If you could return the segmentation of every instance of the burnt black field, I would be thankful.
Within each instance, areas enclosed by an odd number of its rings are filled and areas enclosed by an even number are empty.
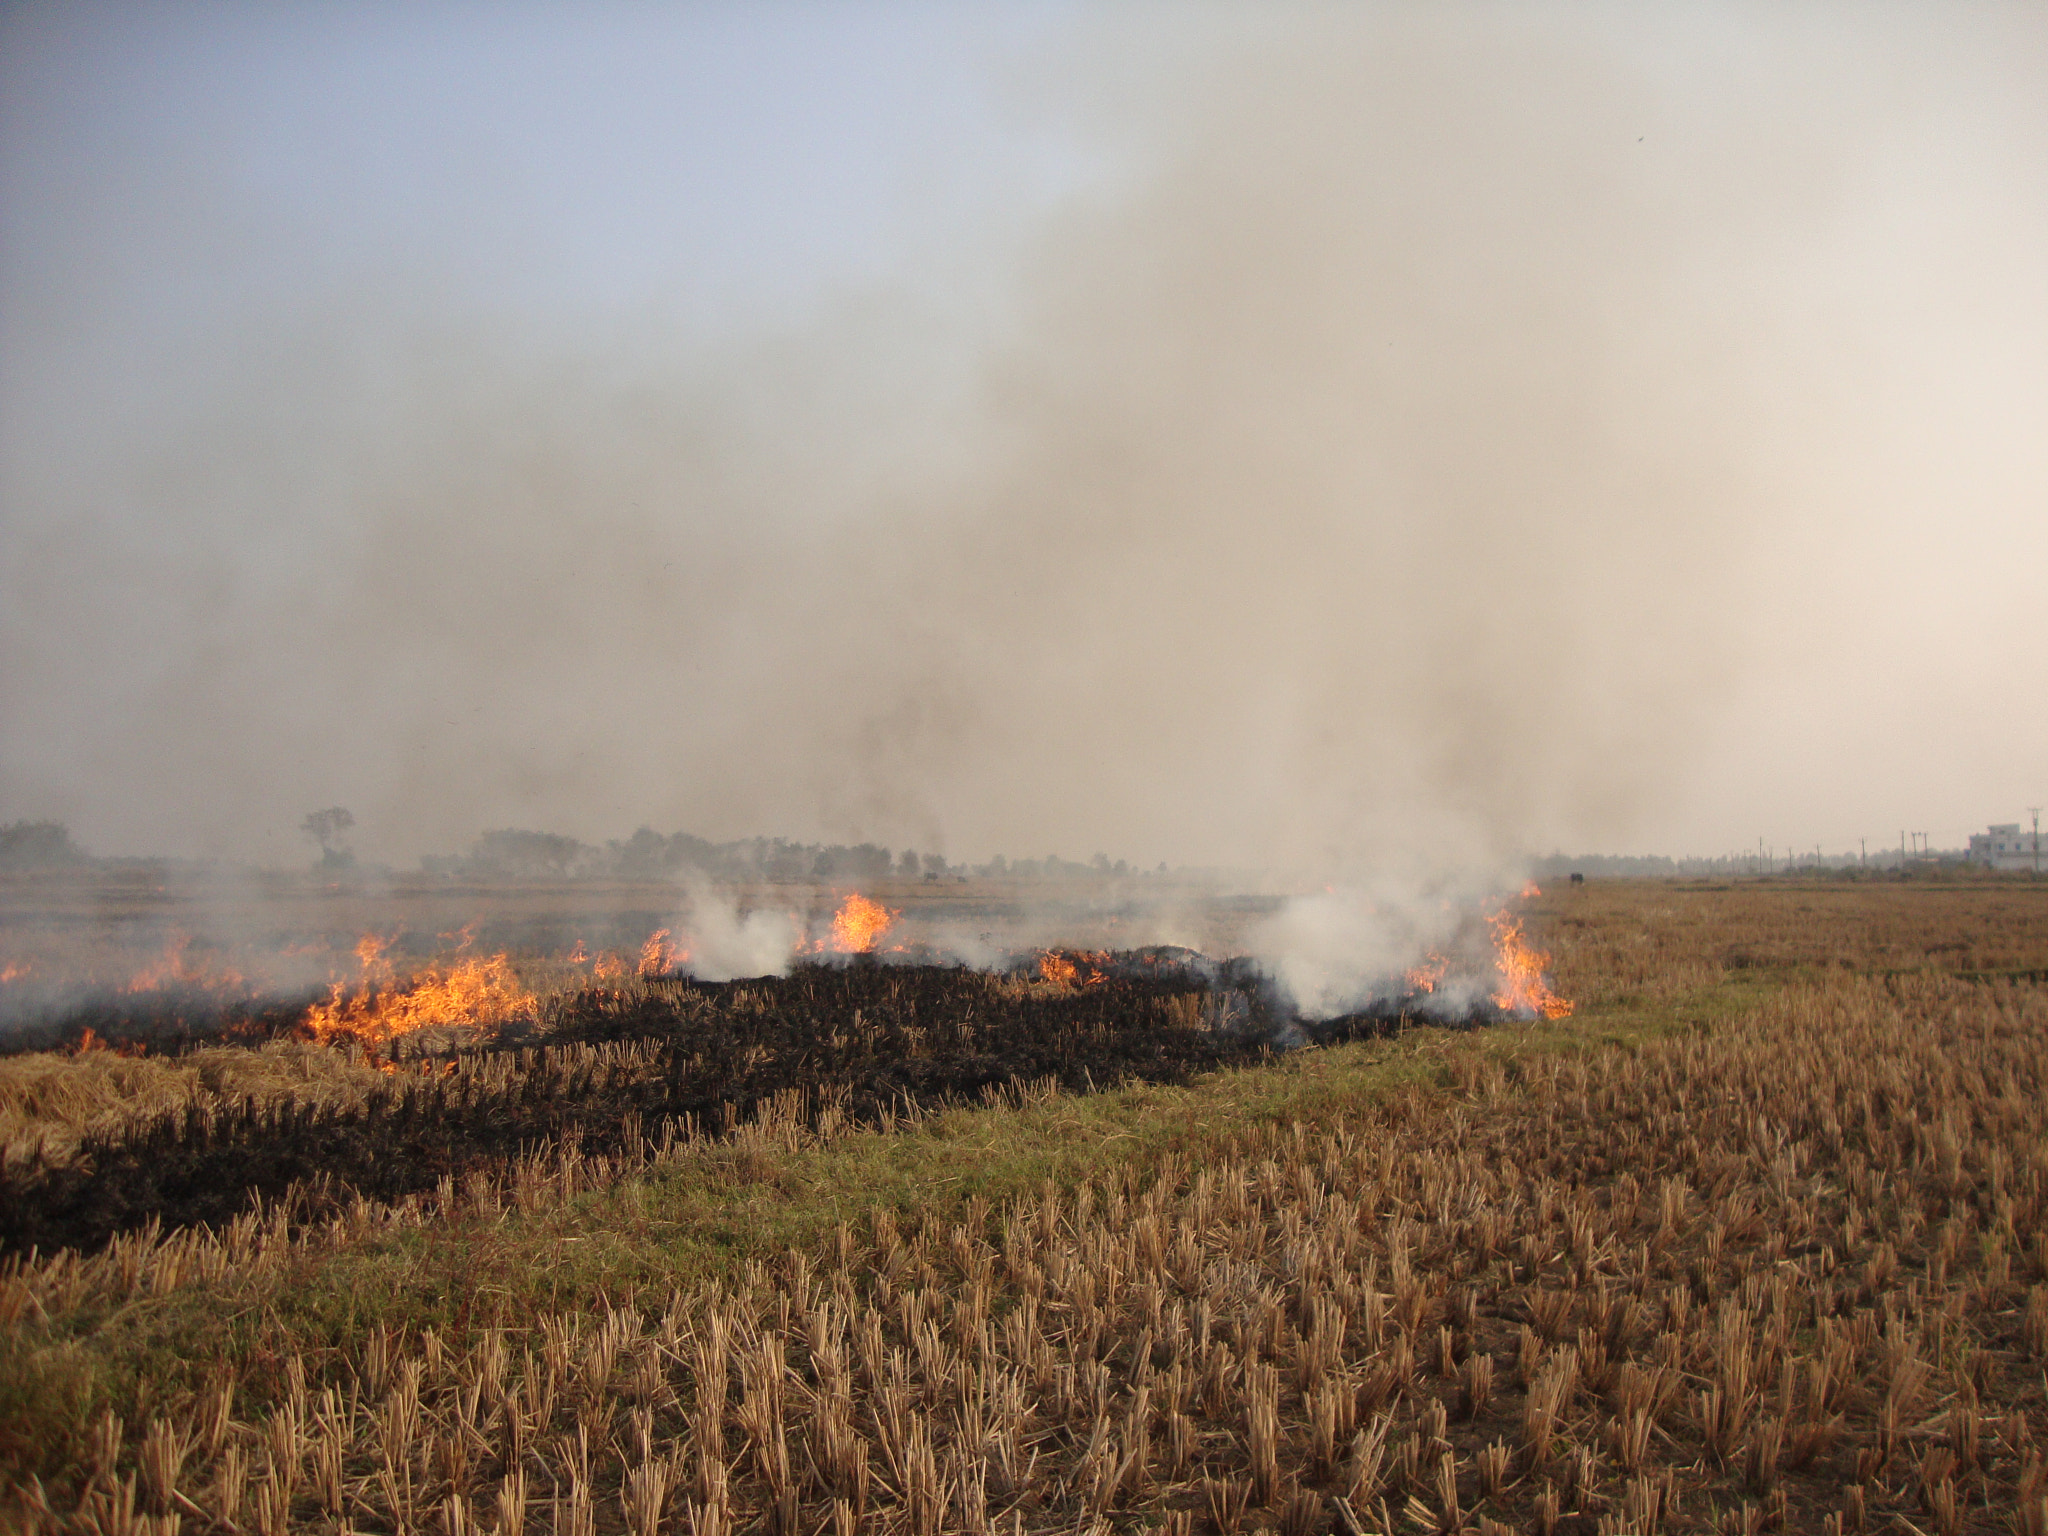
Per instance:
[[[0,1171],[0,1251],[90,1249],[154,1219],[166,1228],[227,1222],[259,1202],[292,1201],[310,1216],[361,1198],[387,1202],[546,1147],[572,1144],[608,1156],[647,1136],[714,1133],[794,1089],[813,1118],[826,1110],[869,1124],[906,1110],[978,1102],[1003,1089],[1050,1081],[1073,1093],[1135,1082],[1178,1083],[1204,1071],[1253,1063],[1293,1046],[1392,1033],[1411,1023],[1491,1023],[1491,1016],[1423,1017],[1414,998],[1393,999],[1366,1013],[1313,1023],[1292,1017],[1257,973],[1179,950],[1102,955],[1097,982],[1066,989],[1022,984],[1016,976],[924,963],[804,965],[787,976],[712,985],[685,978],[578,992],[551,1004],[546,1018],[458,1048],[400,1050],[392,1076],[349,1103],[254,1102],[136,1122],[88,1138],[62,1162],[31,1156]],[[139,999],[121,999],[119,1009],[73,1014],[60,1029],[169,1050],[290,1035],[296,1015],[287,1004],[226,1010],[209,1021],[176,1001],[154,1018]]]

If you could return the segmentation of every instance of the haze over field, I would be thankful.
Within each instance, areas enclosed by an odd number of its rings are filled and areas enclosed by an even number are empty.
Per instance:
[[[1481,865],[1552,846],[1701,852],[1930,830],[1939,846],[2048,792],[2048,95],[2048,12],[2038,7],[880,7],[437,6],[12,6],[0,33],[0,818],[60,818],[88,848],[304,861],[307,810],[352,807],[361,854],[405,862],[503,825],[618,838],[638,825],[988,853],[1303,866]]]

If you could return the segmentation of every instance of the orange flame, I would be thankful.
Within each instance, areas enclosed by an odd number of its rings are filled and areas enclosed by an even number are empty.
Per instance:
[[[400,988],[391,986],[392,966],[382,957],[388,941],[369,934],[356,947],[365,976],[352,996],[342,983],[334,984],[328,1001],[310,1008],[303,1023],[315,1039],[327,1043],[346,1036],[373,1050],[421,1029],[439,1025],[490,1030],[526,1012],[536,1000],[516,979],[506,954],[461,961],[449,968],[429,967]]]
[[[1503,907],[1488,916],[1496,948],[1495,964],[1502,982],[1493,994],[1493,1003],[1504,1012],[1555,1019],[1570,1015],[1574,1004],[1553,992],[1544,975],[1551,956],[1529,947],[1523,939],[1522,922]]]
[[[1450,960],[1432,949],[1425,961],[1405,973],[1404,982],[1411,996],[1432,993],[1450,969]]]
[[[245,981],[242,975],[230,969],[215,970],[190,960],[186,953],[191,943],[190,935],[178,933],[170,937],[163,955],[134,975],[123,989],[130,994],[158,990],[170,985],[225,990],[241,987]]]
[[[10,962],[0,969],[0,983],[15,981],[27,977],[34,967],[31,962]]]
[[[1072,986],[1077,979],[1078,968],[1074,962],[1058,952],[1048,950],[1041,955],[1039,963],[1040,974],[1043,980],[1061,986]]]
[[[82,1055],[95,1052],[112,1054],[120,1057],[135,1058],[146,1056],[148,1049],[148,1041],[126,1041],[111,1045],[88,1026],[83,1031],[71,1054]]]
[[[900,914],[856,892],[849,896],[834,917],[831,926],[831,942],[834,949],[843,954],[870,953]]]
[[[354,950],[366,984],[389,984],[394,978],[394,970],[391,962],[382,958],[391,941],[376,934],[365,934],[359,940]]]
[[[1040,976],[1045,980],[1062,986],[1097,985],[1108,980],[1104,968],[1110,964],[1110,957],[1106,952],[1085,950],[1047,950],[1040,953]]]
[[[642,947],[638,969],[642,977],[655,977],[671,974],[689,960],[689,950],[672,942],[669,929],[663,928],[652,933]]]

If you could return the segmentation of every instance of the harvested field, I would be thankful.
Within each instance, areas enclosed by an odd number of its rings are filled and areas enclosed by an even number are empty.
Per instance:
[[[142,1515],[200,1530],[951,1531],[1821,1531],[2047,1531],[2048,991],[2043,889],[1918,890],[1599,888],[1547,900],[1535,933],[1590,1004],[1569,1020],[1463,1034],[1424,1030],[1075,1099],[1050,1082],[991,1091],[989,1103],[852,1119],[786,1092],[720,1137],[551,1146],[399,1199],[322,1212],[302,1194],[207,1230],[122,1237],[94,1256],[15,1259],[1,1284],[0,1451],[20,1487],[12,1517],[31,1528],[136,1529]]]
[[[187,1096],[60,1143],[54,1154],[37,1144],[0,1165],[0,1250],[94,1246],[125,1229],[226,1223],[260,1201],[293,1198],[301,1215],[321,1214],[359,1199],[388,1201],[501,1165],[539,1148],[571,1144],[609,1157],[650,1137],[664,1142],[726,1127],[772,1101],[801,1103],[805,1117],[871,1124],[899,1110],[970,1101],[1039,1081],[1073,1092],[1128,1081],[1168,1082],[1270,1055],[1281,1020],[1253,988],[1212,987],[1187,975],[1131,976],[1076,989],[956,968],[862,965],[801,968],[788,977],[717,986],[681,981],[583,992],[561,1000],[543,1043],[431,1050],[400,1058],[398,1072],[329,1072],[322,1092],[236,1102]],[[1315,1026],[1326,1040],[1396,1030],[1407,1017],[1398,1008]],[[44,1102],[58,1097],[63,1069],[38,1074]],[[207,1053],[212,1066],[233,1062],[228,1051]]]
[[[1075,1092],[1128,1082],[1167,1082],[1296,1046],[1387,1034],[1419,1022],[1473,1026],[1565,1008],[1542,984],[1542,959],[1519,941],[1520,920],[1497,913],[1472,975],[1442,957],[1431,974],[1388,978],[1389,992],[1357,1013],[1304,1020],[1254,964],[1167,945],[1130,950],[1025,950],[1001,973],[935,963],[920,949],[868,950],[898,914],[855,893],[833,922],[859,932],[856,952],[741,983],[707,983],[667,972],[683,958],[667,929],[655,930],[632,963],[615,953],[527,964],[553,976],[552,992],[529,991],[507,954],[477,957],[465,927],[457,955],[400,973],[375,934],[356,946],[362,976],[321,1000],[282,1001],[156,985],[92,997],[28,1035],[68,1041],[69,1050],[26,1052],[0,1078],[0,1253],[94,1247],[127,1230],[224,1224],[266,1201],[290,1199],[303,1220],[367,1199],[385,1203],[564,1145],[606,1157],[651,1139],[665,1145],[729,1127],[771,1101],[799,1103],[805,1116],[857,1124],[1044,1082]],[[277,1092],[251,1091],[250,1057],[301,1070]],[[109,1054],[153,1067],[102,1066]]]

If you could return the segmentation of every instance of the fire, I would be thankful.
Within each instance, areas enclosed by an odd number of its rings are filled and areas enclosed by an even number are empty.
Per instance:
[[[315,1039],[326,1042],[347,1036],[374,1050],[425,1027],[452,1026],[483,1030],[495,1028],[528,1011],[536,999],[519,983],[505,954],[462,960],[449,967],[428,967],[401,987],[392,985],[392,964],[382,956],[389,941],[366,935],[355,950],[364,975],[353,992],[337,981],[327,1002],[309,1008],[304,1023]]]
[[[147,1055],[149,1047],[147,1040],[132,1040],[110,1043],[88,1026],[82,1032],[79,1040],[72,1051],[72,1055],[85,1055],[91,1053],[101,1053],[127,1058],[140,1058]]]
[[[191,943],[190,935],[176,933],[170,938],[162,956],[136,973],[123,989],[131,994],[158,990],[170,985],[225,990],[241,987],[245,981],[242,975],[230,969],[213,970],[202,964],[196,964],[186,955]]]
[[[1048,950],[1040,956],[1039,966],[1042,979],[1053,984],[1064,986],[1073,985],[1077,979],[1078,969],[1074,962],[1058,952]]]
[[[668,929],[662,928],[652,933],[642,947],[638,969],[641,977],[658,977],[672,974],[689,959],[689,950],[674,943]]]
[[[33,966],[31,962],[10,962],[0,969],[0,983],[9,982],[25,978],[31,973]]]
[[[1110,955],[1101,951],[1079,950],[1046,950],[1041,953],[1039,964],[1042,979],[1060,986],[1094,985],[1104,983],[1108,978],[1103,968],[1110,964]]]
[[[1450,969],[1450,960],[1432,949],[1425,961],[1405,973],[1404,982],[1410,995],[1432,994]]]
[[[842,954],[870,953],[900,914],[856,892],[849,896],[834,917],[831,926],[831,945]]]
[[[646,976],[667,974],[689,959],[689,951],[669,943],[669,930],[661,929],[650,935],[642,948],[637,962],[630,966],[626,957],[617,952],[606,950],[593,953],[582,939],[578,939],[564,960],[571,965],[590,965],[591,980],[599,982],[617,981],[635,973]]]
[[[364,984],[389,984],[394,978],[393,966],[383,956],[391,941],[375,934],[366,934],[358,941],[354,951],[362,971]]]
[[[1504,1012],[1558,1019],[1569,1015],[1573,1009],[1572,1003],[1553,992],[1544,975],[1550,959],[1548,954],[1530,948],[1524,940],[1522,922],[1503,907],[1488,916],[1495,943],[1495,964],[1501,980],[1492,1000]]]

